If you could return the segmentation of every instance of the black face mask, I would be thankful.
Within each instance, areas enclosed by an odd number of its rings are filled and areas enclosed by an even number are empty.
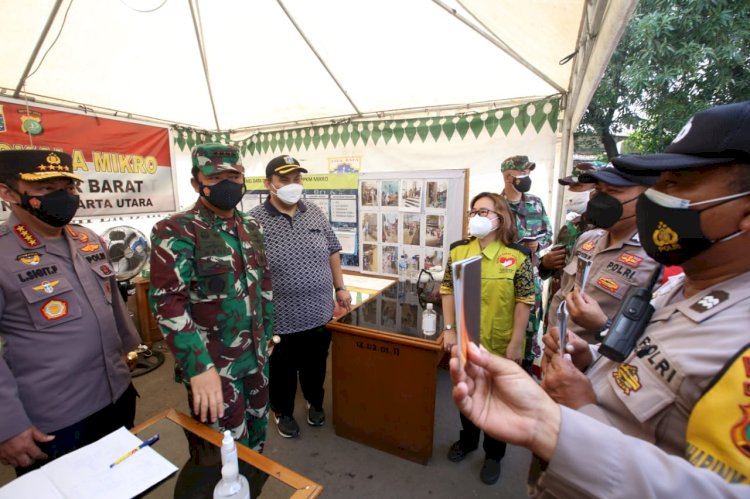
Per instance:
[[[78,209],[80,196],[71,194],[66,190],[59,190],[43,195],[36,195],[20,194],[21,198],[21,202],[20,206],[32,215],[48,225],[55,227],[62,227],[70,222]]]
[[[743,231],[739,230],[714,240],[707,238],[701,228],[700,213],[741,197],[726,199],[712,206],[698,210],[682,208],[665,207],[652,200],[644,193],[639,198],[636,206],[637,224],[640,241],[646,253],[657,262],[667,265],[679,265],[708,249],[714,244],[731,238]]]
[[[527,175],[524,176],[514,177],[512,184],[515,189],[516,190],[521,193],[529,192],[531,185],[531,178]]]
[[[201,196],[208,200],[212,205],[221,210],[227,210],[234,209],[241,200],[246,190],[244,182],[240,184],[228,180],[224,180],[213,185],[205,185],[199,182],[199,188]],[[204,193],[208,189],[208,196]]]
[[[588,201],[585,217],[586,222],[603,229],[608,229],[620,221],[623,213],[623,205],[634,201],[637,197],[623,203],[607,193],[603,192],[598,192]],[[630,218],[635,215],[633,215],[625,218]]]

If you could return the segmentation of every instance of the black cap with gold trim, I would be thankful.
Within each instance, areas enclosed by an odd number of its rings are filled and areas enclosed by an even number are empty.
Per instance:
[[[288,155],[282,155],[274,158],[267,164],[266,171],[266,176],[269,180],[274,174],[279,175],[285,175],[294,171],[299,171],[303,173],[309,172],[305,168],[301,167],[299,161]]]
[[[73,173],[72,158],[69,154],[55,151],[33,150],[6,150],[0,152],[0,171],[4,178],[15,178],[26,181],[38,181],[62,177],[82,181],[80,177]]]

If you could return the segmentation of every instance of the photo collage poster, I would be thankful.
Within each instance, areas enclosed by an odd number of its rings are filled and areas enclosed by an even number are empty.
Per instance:
[[[342,247],[341,255],[342,267],[349,270],[360,270],[361,263],[357,236],[358,216],[358,204],[357,200],[359,175],[355,173],[329,174],[311,174],[303,174],[303,183],[304,189],[302,199],[307,203],[311,203],[319,207],[328,220]],[[265,177],[245,177],[246,192],[242,200],[242,210],[246,212],[265,201],[269,193],[264,184]]]
[[[362,272],[397,278],[399,259],[404,254],[410,265],[414,263],[418,270],[445,265],[448,256],[447,247],[451,242],[446,239],[448,179],[406,178],[366,178],[359,181],[359,227],[361,250]]]

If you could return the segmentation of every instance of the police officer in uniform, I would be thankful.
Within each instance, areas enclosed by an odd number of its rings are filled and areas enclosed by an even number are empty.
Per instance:
[[[0,151],[0,197],[11,206],[11,215],[0,227],[0,340],[3,344],[0,371],[0,462],[15,466],[18,474],[22,474],[66,453],[93,442],[122,426],[132,428],[135,412],[135,394],[125,354],[138,346],[139,337],[116,285],[115,273],[104,244],[95,233],[81,226],[69,224],[79,205],[78,177],[73,172],[71,156],[60,152],[23,150]]]
[[[629,289],[634,286],[638,287],[645,286],[658,268],[658,264],[645,253],[638,238],[635,216],[635,204],[639,195],[656,182],[658,176],[653,174],[636,176],[617,171],[613,166],[585,173],[578,178],[580,182],[591,184],[596,183],[596,192],[588,204],[585,216],[588,221],[598,229],[587,231],[579,237],[571,257],[563,269],[560,288],[550,301],[548,320],[548,327],[557,325],[556,312],[561,301],[565,299],[571,320],[568,328],[580,337],[591,343],[596,342],[595,334],[605,328],[616,312]],[[584,267],[588,267],[588,277],[582,291],[574,286],[584,272]]]
[[[510,365],[474,350],[470,357],[475,366],[460,374],[453,365],[454,397],[464,413],[493,436],[525,444],[550,463],[540,481],[540,493],[564,497],[643,496],[747,497],[750,490],[749,414],[750,351],[746,327],[750,314],[750,260],[746,256],[750,233],[750,101],[717,107],[695,114],[663,154],[619,157],[613,161],[617,168],[631,172],[660,171],[660,181],[639,197],[636,208],[638,229],[645,251],[659,263],[682,266],[685,276],[674,278],[656,292],[652,304],[656,310],[632,350],[621,364],[601,357],[582,340],[573,338],[566,347],[567,356],[553,355],[545,377],[547,392],[565,407],[560,408],[530,384],[508,382],[523,379]],[[558,349],[556,327],[544,338],[547,349]],[[495,412],[484,419],[488,397]],[[512,414],[516,424],[507,424]]]

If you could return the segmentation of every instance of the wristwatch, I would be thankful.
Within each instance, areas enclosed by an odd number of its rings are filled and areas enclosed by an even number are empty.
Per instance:
[[[444,326],[444,330],[449,330],[449,331],[454,329],[454,325],[452,324],[445,324]]]
[[[335,292],[338,293],[340,291],[345,291],[347,290],[346,287],[335,287]]]

